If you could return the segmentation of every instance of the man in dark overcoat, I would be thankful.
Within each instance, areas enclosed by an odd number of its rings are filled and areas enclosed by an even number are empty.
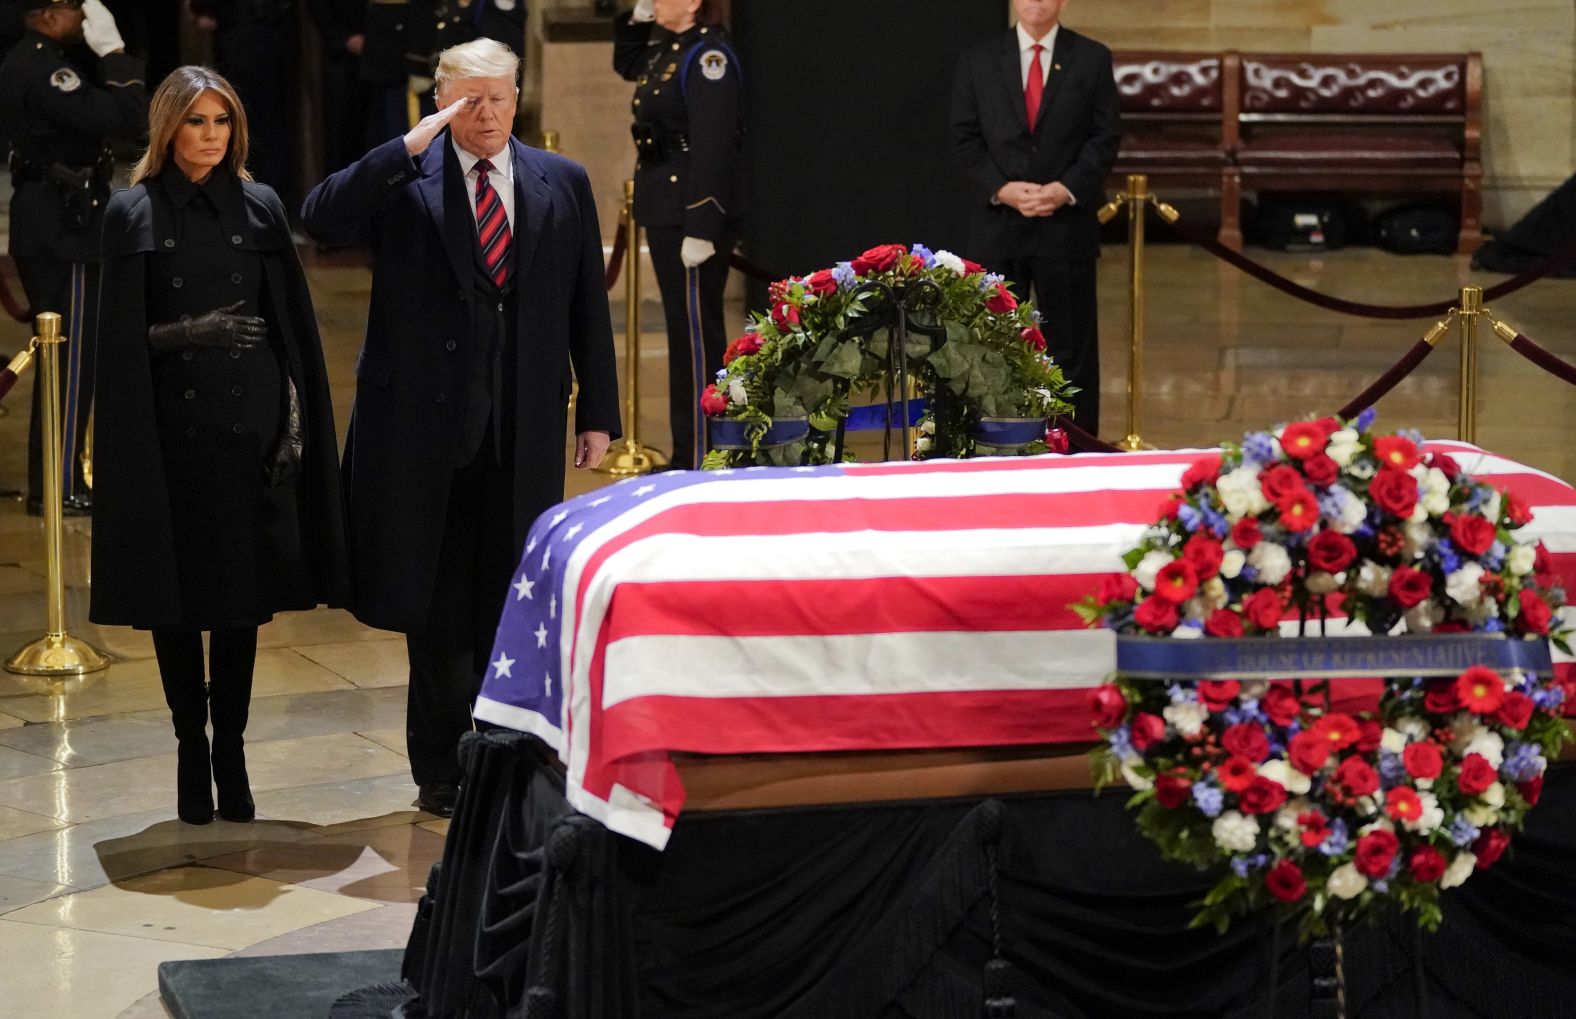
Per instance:
[[[575,466],[594,468],[620,429],[614,351],[603,273],[602,240],[591,188],[583,167],[512,139],[519,60],[499,42],[481,39],[444,51],[438,65],[438,112],[318,185],[304,202],[303,221],[316,240],[330,244],[370,243],[374,256],[370,318],[356,369],[357,390],[342,467],[348,499],[354,613],[368,625],[406,633],[410,667],[407,742],[421,807],[442,814],[451,810],[461,772],[456,752],[483,675],[503,604],[533,518],[563,498],[566,406],[573,378],[578,378]]]

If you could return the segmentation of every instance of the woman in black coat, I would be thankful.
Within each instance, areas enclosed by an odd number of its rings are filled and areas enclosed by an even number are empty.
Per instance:
[[[244,110],[229,82],[208,68],[181,66],[160,85],[150,105],[150,147],[133,171],[131,188],[113,195],[106,212],[97,350],[105,384],[97,396],[91,619],[98,623],[150,628],[178,743],[178,814],[197,825],[212,820],[216,785],[218,813],[227,820],[248,821],[255,815],[242,752],[259,626],[279,611],[343,604],[348,586],[334,423],[312,305],[282,206],[272,189],[252,181],[246,170],[247,132]],[[211,632],[205,684],[202,631]],[[212,754],[205,729],[212,713]]]

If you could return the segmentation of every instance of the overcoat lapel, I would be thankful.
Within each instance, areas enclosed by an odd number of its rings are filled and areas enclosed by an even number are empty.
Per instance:
[[[515,270],[517,280],[523,279],[530,267],[537,247],[551,217],[552,193],[543,174],[536,165],[532,150],[511,137],[510,148],[514,162],[513,173],[516,215],[513,230],[513,242],[515,246]]]
[[[446,130],[429,146],[422,159],[423,178],[418,187],[434,225],[443,241],[444,247],[461,288],[470,292],[475,278],[474,237],[474,221],[459,173],[458,158],[454,155],[449,134]]]
[[[1029,130],[1024,92],[1021,59],[1016,29],[1011,29],[1007,34],[998,62],[1001,79],[1008,99],[1007,104],[1020,128],[1025,131]],[[1043,122],[1043,102],[1041,119]]]
[[[1043,127],[1050,117],[1055,99],[1059,92],[1059,87],[1064,75],[1063,71],[1072,43],[1070,31],[1064,26],[1057,31],[1055,45],[1050,57],[1051,62],[1042,98],[1039,115],[1035,127],[1035,134]]]

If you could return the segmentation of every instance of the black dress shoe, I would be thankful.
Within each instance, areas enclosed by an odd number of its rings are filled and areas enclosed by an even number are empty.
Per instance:
[[[421,810],[443,818],[451,817],[456,806],[459,790],[455,784],[444,782],[429,782],[419,786],[417,805]]]
[[[66,498],[62,502],[62,516],[67,517],[76,517],[91,516],[92,506],[91,495],[78,495]],[[41,496],[28,496],[26,510],[29,516],[39,517],[43,516],[43,504]]]

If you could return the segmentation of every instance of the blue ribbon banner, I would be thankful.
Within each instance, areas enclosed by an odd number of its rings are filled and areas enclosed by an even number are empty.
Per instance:
[[[845,431],[862,431],[886,428],[887,418],[887,403],[850,407],[845,423]],[[928,405],[928,398],[914,398],[907,401],[908,423],[911,427],[917,424]],[[903,404],[893,404],[892,425],[901,428]]]
[[[708,421],[711,448],[721,450],[748,450],[753,447],[747,431],[752,427],[752,422],[722,418],[713,418]],[[781,446],[805,437],[808,432],[807,418],[784,418],[773,421],[761,441],[761,447]]]
[[[1007,418],[987,418],[979,421],[972,429],[972,434],[976,441],[993,446],[1007,447],[1024,445],[1045,438],[1046,423],[1044,418],[1011,419]]]
[[[1548,675],[1553,671],[1550,651],[1546,640],[1510,639],[1494,634],[1452,634],[1440,635],[1216,639],[1180,639],[1119,635],[1117,639],[1117,672],[1128,678],[1162,680],[1228,679],[1247,680],[1454,676],[1477,664],[1502,672],[1512,670]]]

